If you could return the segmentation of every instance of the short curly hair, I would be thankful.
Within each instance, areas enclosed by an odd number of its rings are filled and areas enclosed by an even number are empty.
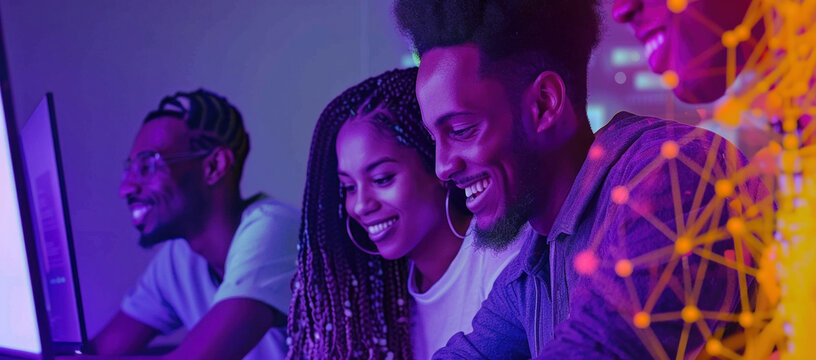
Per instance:
[[[471,44],[475,44],[481,52],[481,73],[493,76],[498,75],[511,95],[517,95],[543,71],[555,71],[565,80],[568,96],[579,115],[586,106],[587,88],[587,67],[592,52],[600,39],[601,17],[597,0],[397,0],[394,7],[394,13],[401,31],[411,40],[420,57],[433,48]]]

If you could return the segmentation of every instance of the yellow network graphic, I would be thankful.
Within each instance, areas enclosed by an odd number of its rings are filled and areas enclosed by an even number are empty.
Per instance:
[[[739,162],[737,153],[726,153],[725,167],[716,165],[719,137],[714,140],[711,154],[701,162],[686,156],[682,148],[703,132],[693,132],[679,141],[664,143],[653,163],[629,183],[616,187],[611,193],[611,199],[622,210],[635,212],[674,243],[634,258],[616,259],[612,266],[636,311],[621,311],[655,359],[669,359],[668,352],[660,343],[654,326],[667,321],[682,321],[684,325],[675,358],[774,359],[816,359],[816,136],[816,75],[816,0],[753,0],[740,26],[722,32],[698,13],[702,31],[713,31],[722,37],[721,48],[726,50],[728,62],[725,72],[729,88],[738,76],[737,49],[742,42],[755,42],[754,49],[741,70],[743,84],[740,91],[730,91],[726,99],[715,111],[714,120],[728,126],[739,126],[748,117],[763,119],[773,140],[745,166],[730,166]],[[639,185],[654,171],[668,171],[675,214],[674,219],[659,219],[634,200]],[[701,293],[707,291],[724,292],[739,299],[736,310],[711,311],[697,307]],[[735,284],[724,289],[702,289],[707,270],[713,264],[726,267],[734,274]],[[597,238],[592,246],[576,256],[574,265],[577,273],[592,276],[601,265]],[[691,211],[683,208],[681,183],[677,169],[681,164],[699,175]],[[658,299],[668,292],[683,298],[684,308],[668,313],[654,313]],[[648,294],[638,294],[631,278],[633,272],[646,269],[657,279]],[[687,0],[667,0],[668,9],[675,13],[692,11]],[[669,70],[662,75],[665,85],[671,89],[679,84],[678,74]],[[704,346],[694,349],[687,348],[694,329],[705,338]],[[752,196],[752,185],[761,185],[770,192],[770,196]],[[761,39],[752,39],[751,29],[760,22],[765,26]],[[712,248],[725,241],[730,242],[728,251],[719,254]],[[689,258],[692,254],[700,257],[697,269],[690,269]],[[711,328],[707,321],[718,320],[732,326]],[[706,204],[702,200],[706,189],[713,189],[714,194]],[[671,276],[678,271],[682,272],[682,279]]]

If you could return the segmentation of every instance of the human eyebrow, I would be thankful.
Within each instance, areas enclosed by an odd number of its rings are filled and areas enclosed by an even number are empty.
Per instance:
[[[395,159],[388,157],[384,157],[366,166],[366,172],[370,172],[372,171],[378,167],[386,163],[395,163],[399,162]]]
[[[459,116],[473,115],[473,113],[472,112],[464,111],[454,111],[443,114],[434,121],[434,126],[436,127],[440,127],[447,123],[448,122],[453,118]]]
[[[399,162],[395,159],[388,157],[383,157],[366,166],[365,170],[366,172],[370,172],[377,168],[378,167],[386,163],[395,163]],[[338,171],[338,176],[351,178],[351,176],[346,173],[342,171]]]

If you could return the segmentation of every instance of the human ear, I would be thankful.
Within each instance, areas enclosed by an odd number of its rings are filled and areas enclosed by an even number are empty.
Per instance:
[[[206,157],[203,162],[204,168],[204,176],[205,182],[209,185],[213,185],[217,183],[227,175],[231,169],[234,163],[234,155],[232,151],[225,147],[218,147],[213,150],[211,154]]]
[[[561,76],[554,72],[550,71],[545,71],[538,75],[528,90],[529,104],[535,131],[540,133],[545,131],[551,127],[557,120],[564,110],[566,101],[567,101],[565,84]]]

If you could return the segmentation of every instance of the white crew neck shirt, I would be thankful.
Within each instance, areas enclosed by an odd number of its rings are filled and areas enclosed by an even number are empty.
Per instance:
[[[472,331],[472,320],[482,303],[487,297],[497,277],[519,252],[524,242],[522,238],[517,238],[508,248],[498,253],[489,249],[478,249],[474,246],[472,231],[469,231],[455,257],[441,278],[424,293],[419,293],[417,289],[414,264],[409,262],[408,291],[412,298],[411,334],[414,358],[418,360],[430,359],[434,352],[445,346],[449,338],[460,331],[467,333]],[[528,235],[528,224],[520,232],[520,237]]]
[[[269,305],[285,315],[288,311],[291,294],[289,283],[296,269],[296,250],[299,227],[299,214],[294,208],[264,196],[259,196],[243,211],[241,222],[235,234],[227,254],[224,277],[220,285],[213,279],[206,260],[192,250],[185,239],[169,240],[154,258],[138,282],[125,297],[121,306],[122,311],[135,319],[165,334],[182,327],[191,330],[209,310],[219,301],[230,298],[249,298]],[[244,360],[283,359],[287,352],[285,327],[276,327],[269,330],[255,347],[245,356]]]

